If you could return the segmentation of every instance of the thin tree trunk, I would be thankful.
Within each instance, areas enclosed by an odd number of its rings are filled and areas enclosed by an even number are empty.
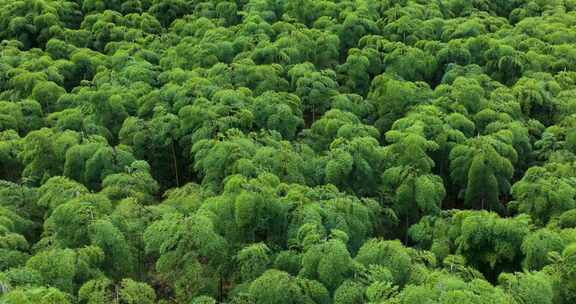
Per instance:
[[[218,301],[219,303],[223,303],[223,281],[221,273],[219,276],[218,297]]]
[[[409,215],[410,214],[406,213],[406,217],[405,230],[404,245],[406,245],[407,247],[408,241],[408,237],[409,221]]]
[[[178,166],[177,159],[174,146],[174,141],[172,140],[171,144],[171,148],[173,164],[175,175],[177,188],[178,187],[180,186],[179,177]]]

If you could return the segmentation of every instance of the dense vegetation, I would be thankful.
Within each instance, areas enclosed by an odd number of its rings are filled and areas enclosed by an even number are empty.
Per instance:
[[[387,304],[576,304],[576,0],[0,0],[0,303],[19,304],[183,303],[188,304],[362,303]]]

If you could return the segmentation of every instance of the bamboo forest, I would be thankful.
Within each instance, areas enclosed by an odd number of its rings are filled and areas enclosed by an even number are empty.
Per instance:
[[[0,0],[0,304],[576,304],[576,0]]]

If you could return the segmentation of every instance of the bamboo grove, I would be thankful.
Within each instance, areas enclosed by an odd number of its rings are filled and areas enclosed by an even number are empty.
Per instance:
[[[211,304],[218,303],[241,304],[567,304],[576,303],[576,0],[0,0],[0,304]]]

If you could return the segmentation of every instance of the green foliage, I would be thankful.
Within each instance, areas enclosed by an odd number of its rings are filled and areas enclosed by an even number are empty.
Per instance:
[[[274,241],[281,242],[285,237],[287,226],[287,211],[288,205],[281,201],[276,192],[280,184],[278,178],[273,175],[266,174],[250,180],[240,176],[232,176],[227,179],[222,195],[207,199],[200,210],[211,218],[217,231],[223,235],[229,240],[249,243],[263,241],[270,242]]]
[[[365,287],[358,283],[350,281],[346,281],[335,291],[333,303],[343,304],[344,303],[365,303],[364,291]]]
[[[480,214],[467,217],[462,222],[460,237],[456,240],[458,245],[458,252],[465,256],[469,262],[477,266],[478,268],[491,270],[502,267],[513,270],[517,269],[522,255],[520,250],[524,237],[528,234],[530,221],[525,215],[514,218],[506,219],[498,218],[494,213],[480,213]]]
[[[247,158],[255,153],[255,147],[254,142],[247,138],[235,134],[229,141],[209,140],[202,140],[194,144],[192,151],[195,161],[195,169],[204,176],[203,183],[211,184],[214,187],[219,187],[225,176],[235,173],[239,165],[239,161],[243,158]]]
[[[355,259],[359,263],[363,264],[365,266],[376,265],[386,267],[391,272],[394,284],[402,286],[407,283],[410,277],[410,271],[412,260],[407,248],[406,248],[398,241],[388,241],[373,239],[366,242],[360,249]]]
[[[71,131],[67,131],[59,133],[55,133],[52,129],[43,128],[29,133],[23,140],[22,146],[22,150],[19,154],[19,158],[25,167],[22,172],[22,176],[27,179],[33,184],[39,184],[52,176],[61,175],[63,170],[64,156],[69,148],[78,144],[79,140],[79,135]]]
[[[539,270],[551,263],[548,255],[552,252],[560,252],[567,246],[566,242],[559,233],[544,228],[531,233],[526,237],[525,237],[521,247],[522,251],[525,256],[523,263],[524,268],[528,270]]]
[[[237,253],[236,259],[239,263],[240,273],[241,279],[244,281],[251,281],[255,279],[261,275],[267,268],[270,261],[270,249],[263,243],[259,243],[251,245],[244,248]]]
[[[561,253],[555,253],[550,255],[553,265],[547,270],[551,273],[554,295],[554,303],[569,303],[575,299],[576,291],[574,283],[574,262],[576,249],[573,243],[572,245],[566,247]]]
[[[510,189],[510,180],[513,174],[513,164],[517,158],[517,154],[513,147],[508,143],[492,137],[484,136],[470,139],[464,144],[456,146],[450,153],[450,164],[451,172],[450,177],[456,184],[464,185],[465,189],[462,190],[465,202],[468,207],[476,209],[485,209],[498,211],[502,209],[499,199],[500,195],[506,195]]]
[[[36,271],[41,275],[43,281],[49,285],[65,292],[71,293],[75,292],[77,287],[85,280],[98,275],[98,272],[92,268],[97,266],[102,260],[103,256],[103,252],[97,248],[86,247],[86,248],[77,252],[71,249],[54,249],[41,252],[29,259],[26,264],[26,267]]]
[[[538,167],[533,167],[526,171],[522,179],[513,186],[512,193],[517,201],[517,208],[519,212],[525,213],[531,215],[533,219],[540,223],[547,223],[553,217],[557,217],[566,211],[572,210],[576,205],[576,189],[571,181],[563,177],[547,171],[546,168]]]
[[[88,226],[91,244],[100,247],[104,253],[105,259],[103,262],[106,267],[106,271],[111,277],[118,278],[122,276],[129,276],[133,271],[133,264],[134,259],[130,247],[121,231],[108,221],[104,220],[97,220]]]
[[[334,72],[330,70],[316,71],[315,67],[309,63],[305,63],[303,64],[296,65],[288,71],[289,78],[290,76],[291,85],[294,89],[295,94],[299,96],[302,101],[304,110],[310,112],[314,121],[316,116],[316,115],[324,113],[329,106],[331,98],[337,94],[337,84]]]
[[[12,290],[7,293],[1,298],[3,302],[7,303],[22,304],[31,304],[35,303],[42,304],[54,304],[59,303],[66,304],[73,303],[70,295],[59,290],[55,288],[49,287],[36,287],[34,288],[18,289]]]
[[[511,303],[507,295],[502,291],[492,286],[486,281],[476,279],[469,282],[464,281],[458,278],[443,274],[437,276],[432,275],[428,283],[420,286],[411,284],[389,302],[394,303],[400,303],[404,304],[413,303],[436,303],[481,303],[485,302],[503,304]]]
[[[387,74],[383,74],[374,78],[371,85],[371,90],[368,95],[368,99],[372,100],[375,104],[379,119],[375,124],[382,130],[388,130],[392,124],[411,108],[416,105],[428,102],[431,97],[431,90],[425,83],[416,83],[397,80]]]
[[[306,250],[302,258],[302,267],[300,274],[305,277],[317,280],[323,284],[327,289],[332,291],[342,284],[345,279],[351,276],[353,269],[352,259],[344,243],[340,240],[334,239],[312,246]]]
[[[216,292],[215,287],[219,275],[224,271],[223,266],[227,256],[227,240],[214,232],[215,228],[209,218],[199,214],[184,218],[175,214],[168,214],[160,220],[155,222],[147,228],[143,237],[146,245],[146,251],[160,256],[156,263],[156,270],[170,282],[178,298],[183,299],[188,299],[203,293],[212,294]]]
[[[560,215],[559,219],[559,223],[562,228],[576,228],[576,210],[575,212],[574,209],[565,212]]]
[[[159,110],[154,113],[154,117],[151,121],[147,121],[133,117],[128,118],[125,120],[119,133],[120,142],[133,147],[135,157],[146,160],[151,166],[151,168],[171,168],[167,173],[166,170],[157,170],[153,172],[156,178],[166,184],[172,184],[179,185],[179,172],[181,165],[179,162],[180,155],[176,152],[178,148],[176,142],[179,135],[179,122],[177,116],[172,114],[168,114],[163,111]]]
[[[49,113],[55,111],[56,104],[59,98],[67,92],[57,84],[53,82],[44,82],[34,86],[32,93],[32,98],[39,102],[44,112]]]
[[[330,153],[325,167],[326,182],[335,185],[344,190],[351,192],[355,192],[361,196],[374,195],[379,185],[379,179],[378,174],[384,167],[386,159],[385,152],[376,139],[369,137],[359,137],[351,140],[337,139],[330,145]]]
[[[56,240],[65,247],[77,248],[88,244],[89,238],[89,227],[95,221],[102,218],[106,215],[111,212],[111,203],[105,196],[98,194],[86,194],[77,197],[65,203],[58,206],[47,219],[45,223],[45,229],[51,232]]]
[[[76,303],[80,304],[193,303],[256,304],[260,303],[479,304],[569,304],[576,302],[574,257],[576,237],[576,0],[93,0],[0,0],[0,303]]]
[[[105,177],[102,182],[102,193],[108,196],[112,200],[116,201],[125,198],[134,198],[143,203],[147,203],[153,201],[154,197],[157,193],[159,189],[159,185],[150,174],[150,166],[144,161],[135,161],[125,168],[127,172],[112,174]]]
[[[498,279],[500,287],[505,290],[506,293],[511,294],[515,302],[524,303],[544,304],[553,303],[553,295],[554,297],[552,286],[549,279],[545,274],[539,273],[520,273],[510,274],[506,273],[501,275]]]
[[[73,147],[68,150],[66,154],[66,161],[64,164],[64,175],[86,185],[91,189],[99,189],[103,180],[109,175],[116,173],[122,172],[136,160],[130,151],[123,147],[111,147],[102,142],[103,138],[95,138],[93,142],[87,142]]]
[[[293,277],[284,272],[276,270],[268,270],[258,278],[251,283],[248,289],[249,296],[257,303],[269,304],[276,303],[327,303],[322,301],[317,301],[315,295],[307,287],[306,281]],[[325,297],[327,297],[327,292],[324,290]]]
[[[374,200],[360,200],[355,197],[344,195],[330,188],[320,188],[310,189],[295,187],[287,194],[287,199],[301,201],[301,203],[294,212],[294,216],[289,223],[288,236],[288,243],[303,248],[319,243],[322,239],[332,235],[347,244],[351,252],[357,251],[376,229],[388,224],[395,224],[397,220],[394,212],[388,209],[382,209]],[[375,217],[378,213],[382,217]]]
[[[18,156],[20,152],[21,144],[20,138],[15,130],[0,131],[0,176],[2,179],[14,181],[19,178],[22,170],[21,169],[22,166],[19,160]]]
[[[39,196],[37,204],[47,209],[51,212],[55,210],[59,206],[81,195],[88,194],[88,190],[81,184],[61,176],[56,176],[47,180],[42,186],[38,188]]]
[[[418,224],[411,227],[408,234],[419,246],[432,251],[442,260],[451,254],[457,253],[463,256],[468,263],[489,277],[502,271],[517,271],[521,269],[521,263],[524,258],[524,265],[529,268],[545,261],[546,247],[539,244],[540,237],[530,234],[531,222],[527,215],[521,215],[514,218],[500,218],[497,214],[484,211],[459,211],[445,214],[441,217],[424,217]]]
[[[304,130],[306,142],[317,151],[322,151],[328,148],[335,139],[340,138],[351,140],[356,137],[370,137],[379,138],[380,134],[376,128],[362,124],[360,119],[352,113],[336,109],[332,109],[324,114],[321,118],[315,121],[309,129]]]
[[[446,194],[442,179],[438,176],[430,174],[434,165],[434,161],[427,154],[428,151],[433,151],[439,148],[437,144],[433,141],[427,140],[419,134],[419,128],[409,128],[404,132],[393,130],[386,133],[386,138],[391,144],[385,148],[392,153],[394,166],[384,171],[382,177],[384,189],[389,189],[393,202],[396,213],[406,220],[406,225],[410,224],[413,220],[410,219],[417,219],[422,215],[434,214],[439,212],[441,207],[442,202]]]
[[[106,278],[101,278],[88,281],[78,290],[79,299],[82,303],[93,304],[108,303],[112,302],[126,304],[135,304],[140,303],[147,304],[151,304],[155,303],[156,295],[153,289],[145,283],[137,282],[131,279],[122,279],[119,285],[114,285],[112,281]]]
[[[255,98],[253,105],[254,120],[256,125],[262,129],[276,130],[286,139],[293,139],[300,128],[304,125],[304,121],[302,117],[301,102],[296,95],[280,93],[275,93],[269,91]]]

